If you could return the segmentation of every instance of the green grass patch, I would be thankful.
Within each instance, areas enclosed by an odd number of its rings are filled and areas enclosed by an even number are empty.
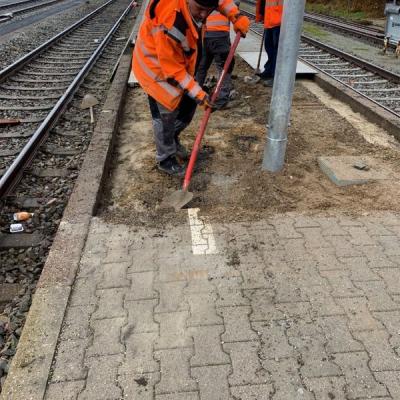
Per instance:
[[[307,35],[318,38],[324,38],[328,36],[328,33],[324,30],[318,26],[310,23],[306,23],[305,21],[303,28],[303,32]]]
[[[326,4],[322,4],[306,3],[306,10],[309,12],[319,13],[341,18],[367,24],[371,22],[368,20],[369,16],[366,12],[362,11],[356,11],[348,9],[330,5]]]

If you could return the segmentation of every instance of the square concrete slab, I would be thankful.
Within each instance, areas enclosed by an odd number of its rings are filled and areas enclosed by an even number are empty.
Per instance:
[[[363,184],[374,181],[381,180],[387,180],[393,178],[393,174],[376,160],[370,157],[358,156],[334,156],[330,157],[318,157],[318,163],[321,169],[328,177],[332,182],[338,186],[346,186],[350,185]],[[354,167],[354,165],[359,165],[365,164],[368,169],[361,170]]]
[[[258,59],[261,42],[261,37],[257,35],[250,31],[245,38],[240,41],[237,51],[237,54],[247,63],[248,63],[254,70],[257,66]],[[296,73],[299,75],[306,74],[304,75],[315,74],[319,73],[314,69],[300,61],[298,61]],[[268,58],[267,54],[263,51],[261,62],[261,67],[267,62]],[[231,40],[234,41],[235,34],[233,30],[231,32]]]

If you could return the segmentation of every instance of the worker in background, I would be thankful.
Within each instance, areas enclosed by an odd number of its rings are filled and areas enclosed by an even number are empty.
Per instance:
[[[156,161],[160,170],[170,175],[183,176],[186,168],[178,162],[177,156],[181,159],[188,159],[188,153],[180,141],[179,135],[190,123],[194,115],[197,105],[214,108],[207,93],[202,89],[194,77],[201,56],[202,46],[203,25],[210,13],[217,9],[226,16],[233,24],[235,30],[245,36],[248,31],[250,23],[247,17],[241,15],[233,0],[151,0],[146,10],[135,45],[132,64],[133,72],[141,86],[148,95],[153,124],[155,142],[156,146]]]
[[[197,73],[196,78],[200,85],[203,86],[209,69],[214,60],[219,74],[222,72],[224,65],[229,53],[231,44],[230,37],[230,21],[226,16],[217,10],[214,10],[207,19],[206,22],[203,53]],[[220,93],[215,103],[216,107],[220,109],[224,107],[228,104],[230,97],[230,93],[233,88],[232,85],[231,75],[234,67],[234,59],[233,59],[220,91]],[[238,8],[240,0],[234,0],[235,4]]]
[[[268,56],[268,60],[264,66],[264,70],[259,74],[260,78],[264,80],[266,85],[272,86],[275,73],[277,58],[281,24],[283,11],[283,0],[257,0],[256,7],[256,22],[264,22],[264,42],[265,50]]]

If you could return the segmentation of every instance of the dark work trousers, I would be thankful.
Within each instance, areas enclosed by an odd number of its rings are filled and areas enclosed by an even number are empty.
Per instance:
[[[156,161],[160,162],[172,155],[176,154],[177,148],[177,144],[179,140],[179,135],[191,122],[195,113],[197,104],[193,99],[186,95],[184,95],[177,109],[172,112],[159,103],[152,97],[148,96],[153,125],[154,136],[156,147]]]
[[[263,78],[273,78],[275,74],[278,50],[279,41],[280,33],[280,26],[272,28],[266,29],[264,31],[264,44],[265,50],[268,56],[268,60],[264,66],[264,70],[262,73]]]
[[[209,69],[213,61],[215,61],[216,67],[219,74],[222,72],[224,65],[229,53],[231,44],[229,33],[225,32],[217,32],[219,33],[212,32],[210,37],[208,32],[205,37],[202,57],[196,75],[196,79],[201,86],[203,86]],[[234,67],[234,59],[233,59],[223,84],[218,98],[215,103],[217,107],[221,107],[229,102],[229,96],[232,89],[231,74]]]

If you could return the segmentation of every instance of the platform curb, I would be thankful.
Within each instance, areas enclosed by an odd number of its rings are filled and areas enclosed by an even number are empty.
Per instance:
[[[108,162],[111,155],[127,88],[127,83],[131,62],[131,54],[125,54],[122,58],[97,123],[80,172],[57,232],[37,286],[21,337],[0,397],[1,400],[40,400],[44,399],[48,378],[51,368],[65,312],[89,230],[91,218],[95,212],[103,185],[108,173]]]
[[[358,94],[349,88],[320,72],[319,74],[315,75],[313,81],[318,84],[321,88],[325,90],[335,98],[336,98],[348,105],[355,111],[363,115],[368,121],[377,125],[391,134],[398,140],[400,140],[400,121],[394,115]]]

